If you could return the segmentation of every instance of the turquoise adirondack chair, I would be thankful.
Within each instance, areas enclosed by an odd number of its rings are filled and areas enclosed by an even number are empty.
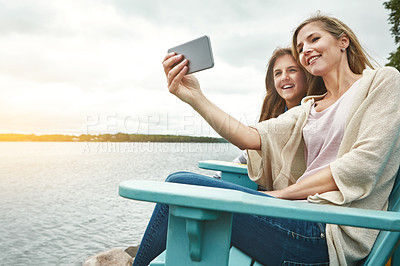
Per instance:
[[[400,173],[399,171],[394,188],[390,196],[388,211],[366,210],[333,206],[325,206],[303,202],[297,202],[259,196],[232,190],[162,182],[130,180],[122,182],[119,187],[119,195],[131,199],[168,204],[170,209],[166,250],[151,263],[152,266],[159,265],[175,266],[186,265],[241,265],[262,265],[245,254],[230,244],[230,238],[233,213],[242,213],[311,221],[377,229],[381,230],[371,252],[361,265],[377,266],[386,264],[391,257],[389,265],[400,265],[400,251],[397,247],[400,240]],[[246,166],[226,162],[210,161],[199,162],[199,167],[212,170],[221,171],[221,179],[255,188],[258,187],[248,179]]]

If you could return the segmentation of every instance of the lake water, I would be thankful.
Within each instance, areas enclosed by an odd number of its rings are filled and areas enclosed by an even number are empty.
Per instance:
[[[0,142],[0,265],[80,265],[91,255],[116,247],[125,248],[139,243],[153,208],[154,204],[124,199],[118,195],[118,184],[122,181],[130,179],[163,180],[171,173],[184,170],[209,175],[213,175],[212,171],[197,169],[198,160],[214,159],[230,161],[241,152],[230,144],[170,143],[65,143],[43,142]]]

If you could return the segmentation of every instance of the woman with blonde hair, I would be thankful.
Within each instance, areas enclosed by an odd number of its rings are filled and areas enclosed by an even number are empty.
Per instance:
[[[170,54],[165,57],[163,63],[168,82],[169,91],[198,111],[220,135],[242,149],[247,149],[249,153],[248,169],[250,178],[270,191],[248,191],[215,179],[189,173],[177,173],[169,176],[168,181],[173,182],[238,189],[250,193],[292,200],[306,200],[313,204],[329,204],[347,207],[386,210],[389,196],[393,186],[400,161],[400,73],[393,68],[386,67],[375,70],[365,68],[371,65],[354,34],[345,24],[335,18],[317,15],[301,24],[294,33],[293,46],[294,54],[300,64],[314,77],[312,82],[322,82],[327,92],[321,96],[310,96],[303,99],[301,105],[293,108],[276,118],[261,122],[252,127],[245,126],[218,108],[203,95],[198,82],[194,76],[185,76],[188,62],[179,55]],[[234,214],[232,232],[232,244],[264,265],[355,265],[368,255],[377,235],[375,230],[251,215]],[[165,224],[159,223],[160,219],[168,213],[168,207],[164,205],[156,208],[148,228],[152,233],[143,239],[144,247],[139,253],[151,260],[161,252],[153,240],[164,241]],[[133,265],[142,265],[140,259]]]

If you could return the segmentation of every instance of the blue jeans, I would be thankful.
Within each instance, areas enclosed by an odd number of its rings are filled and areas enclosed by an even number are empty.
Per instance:
[[[328,265],[329,260],[325,234],[325,224],[303,221],[260,216],[244,214],[234,214],[233,217],[231,244],[261,263],[265,265]],[[133,264],[142,266],[147,265],[156,257],[165,250],[166,244],[168,217],[168,206],[163,204],[157,204],[146,230]],[[179,172],[169,176],[165,182],[181,183],[238,190],[262,196],[269,196],[263,193],[225,181],[197,174],[186,172]]]

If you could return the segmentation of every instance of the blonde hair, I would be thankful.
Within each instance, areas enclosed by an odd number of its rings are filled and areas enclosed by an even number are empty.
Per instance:
[[[344,23],[338,19],[333,17],[321,15],[319,12],[314,15],[306,20],[297,27],[294,32],[292,40],[292,49],[293,55],[297,62],[299,62],[299,54],[297,48],[297,38],[298,34],[302,28],[306,25],[310,23],[319,23],[321,29],[326,31],[330,33],[334,38],[338,39],[345,35],[349,38],[349,45],[346,50],[348,62],[350,68],[353,73],[358,74],[362,74],[363,71],[367,66],[374,70],[374,66],[372,65],[370,60],[374,61],[368,54],[361,45],[359,41],[353,31]],[[322,79],[320,77],[316,80],[311,81],[314,87],[316,84],[321,85]],[[315,79],[316,77],[312,78]]]

